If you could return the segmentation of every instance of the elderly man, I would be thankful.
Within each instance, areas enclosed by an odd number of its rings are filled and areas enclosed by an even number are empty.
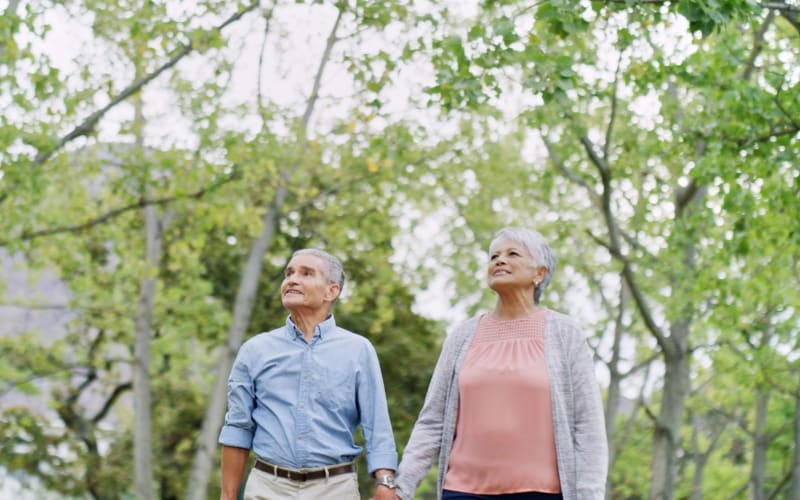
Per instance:
[[[219,440],[222,445],[222,500],[235,500],[240,489],[250,449],[256,454],[256,462],[248,477],[244,493],[245,499],[343,500],[360,498],[354,460],[363,450],[354,443],[354,432],[360,424],[365,437],[368,472],[376,479],[375,500],[394,498],[394,472],[397,462],[397,455],[378,358],[372,345],[367,339],[337,326],[330,310],[343,289],[344,274],[340,260],[315,248],[296,251],[287,266],[280,291],[283,305],[290,313],[285,326],[253,337],[240,348],[229,378],[228,409]]]

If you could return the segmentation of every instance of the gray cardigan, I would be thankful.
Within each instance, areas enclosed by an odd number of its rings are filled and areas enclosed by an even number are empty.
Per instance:
[[[569,316],[548,310],[545,333],[545,356],[550,383],[556,453],[563,500],[600,500],[604,499],[608,459],[608,450],[605,430],[603,405],[595,377],[592,354],[579,327]],[[438,456],[437,494],[440,499],[454,437],[459,398],[458,379],[461,364],[477,328],[479,317],[475,316],[458,326],[445,340],[430,382],[424,403],[403,454],[398,470],[398,496],[404,500],[412,500],[416,489]]]

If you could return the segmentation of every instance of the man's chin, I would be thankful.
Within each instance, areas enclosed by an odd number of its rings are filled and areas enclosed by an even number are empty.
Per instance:
[[[302,301],[297,297],[292,297],[286,298],[285,296],[282,300],[282,304],[285,309],[291,310],[296,307],[300,305],[301,305]]]

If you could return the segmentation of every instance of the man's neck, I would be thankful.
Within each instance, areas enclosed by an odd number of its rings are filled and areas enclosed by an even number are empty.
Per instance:
[[[317,326],[328,318],[330,314],[329,312],[309,311],[291,311],[291,319],[295,326],[303,335],[306,341],[310,343],[314,335]]]

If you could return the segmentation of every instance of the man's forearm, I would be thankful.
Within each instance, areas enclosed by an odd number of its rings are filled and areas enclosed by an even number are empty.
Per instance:
[[[221,500],[236,500],[244,475],[245,469],[249,455],[249,449],[226,446],[223,446],[221,461]]]

